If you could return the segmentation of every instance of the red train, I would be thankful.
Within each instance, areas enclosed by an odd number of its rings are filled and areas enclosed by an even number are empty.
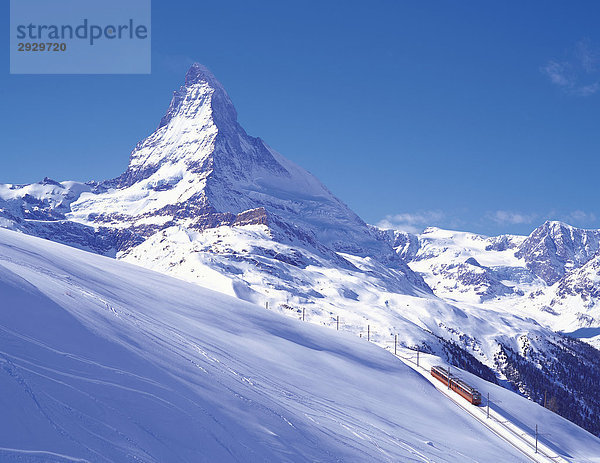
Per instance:
[[[431,366],[431,375],[446,385],[450,384],[450,388],[474,405],[481,405],[481,394],[475,389],[462,380],[448,373],[448,370],[441,366]]]

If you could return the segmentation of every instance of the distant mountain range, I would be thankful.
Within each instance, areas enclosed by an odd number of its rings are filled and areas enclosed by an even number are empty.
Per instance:
[[[554,330],[570,333],[585,327],[586,341],[600,347],[600,276],[599,272],[600,246],[600,230],[589,230],[579,229],[560,222],[548,221],[536,229],[528,237],[509,235],[494,237],[429,228],[419,235],[395,231],[390,241],[400,255],[414,271],[420,274],[437,295],[449,301],[467,304],[478,304],[530,317]]]
[[[343,329],[359,334],[368,330],[374,341],[387,348],[397,333],[402,345],[436,354],[489,380],[517,390],[538,403],[550,393],[556,411],[600,436],[600,393],[589,390],[589,382],[600,384],[600,353],[593,346],[600,347],[600,230],[581,230],[558,222],[546,222],[527,237],[507,235],[493,237],[429,228],[419,235],[369,226],[313,176],[278,153],[260,139],[249,136],[238,123],[236,111],[223,87],[205,67],[195,63],[186,74],[185,84],[176,92],[157,129],[133,149],[127,171],[113,179],[97,182],[57,182],[48,178],[31,185],[0,185],[0,226],[155,269],[290,315],[304,309],[309,321],[330,325],[340,317]]]

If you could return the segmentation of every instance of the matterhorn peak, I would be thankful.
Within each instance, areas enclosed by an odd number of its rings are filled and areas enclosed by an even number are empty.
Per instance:
[[[357,215],[338,199],[315,177],[266,145],[260,138],[249,136],[239,124],[235,110],[223,87],[206,67],[196,63],[187,72],[184,85],[175,92],[168,110],[159,127],[133,150],[127,170],[120,177],[103,183],[107,194],[94,196],[93,201],[76,204],[78,217],[87,221],[91,216],[98,224],[116,220],[128,222],[137,232],[146,236],[162,228],[176,224],[199,230],[223,224],[234,224],[239,214],[260,210],[275,230],[288,240],[298,240],[328,250],[324,255],[331,255],[331,251],[352,253],[356,255],[376,255],[387,261],[400,261],[389,244],[381,240]]]
[[[205,66],[196,62],[191,65],[186,74],[185,79],[185,86],[189,86],[200,83],[205,82],[212,86],[210,87],[224,89],[220,83],[216,78],[212,72]]]
[[[194,62],[187,72],[185,78],[185,84],[175,91],[170,105],[165,115],[161,120],[158,128],[164,127],[177,117],[183,117],[187,119],[193,119],[200,114],[204,114],[201,109],[208,108],[215,123],[222,130],[226,130],[237,124],[237,113],[225,89],[208,68],[201,64]]]

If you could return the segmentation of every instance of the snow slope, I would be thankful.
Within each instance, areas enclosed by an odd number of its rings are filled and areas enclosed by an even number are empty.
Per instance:
[[[2,404],[0,455],[2,461],[119,461],[153,462],[246,461],[523,461],[517,452],[441,398],[427,382],[382,349],[346,333],[302,323],[209,290],[134,266],[7,230],[0,230],[0,349]],[[571,424],[566,431],[578,438],[582,449],[593,449],[598,441]]]
[[[444,399],[428,382],[382,349],[350,334],[299,322],[212,291],[124,263],[7,230],[0,230],[0,364],[3,418],[0,422],[0,456],[3,461],[47,462],[94,461],[182,462],[189,461],[490,461],[524,461],[523,456]],[[600,461],[600,441],[573,424],[515,394],[469,375],[469,380],[484,392],[491,389],[494,400],[524,423],[544,422],[548,440],[572,461]],[[422,356],[427,364],[438,362],[430,356]]]

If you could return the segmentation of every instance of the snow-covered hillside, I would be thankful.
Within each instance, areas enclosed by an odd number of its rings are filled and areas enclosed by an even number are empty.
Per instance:
[[[227,461],[348,461],[453,461],[526,461],[514,449],[442,397],[427,381],[379,347],[348,333],[304,323],[218,293],[132,265],[7,230],[0,230],[0,293],[2,298],[0,348],[2,403],[1,461],[49,462],[100,461],[172,462]],[[600,440],[572,424],[508,391],[502,402],[524,421],[532,416],[520,404],[539,415],[555,445],[573,461],[593,461],[600,452]]]

